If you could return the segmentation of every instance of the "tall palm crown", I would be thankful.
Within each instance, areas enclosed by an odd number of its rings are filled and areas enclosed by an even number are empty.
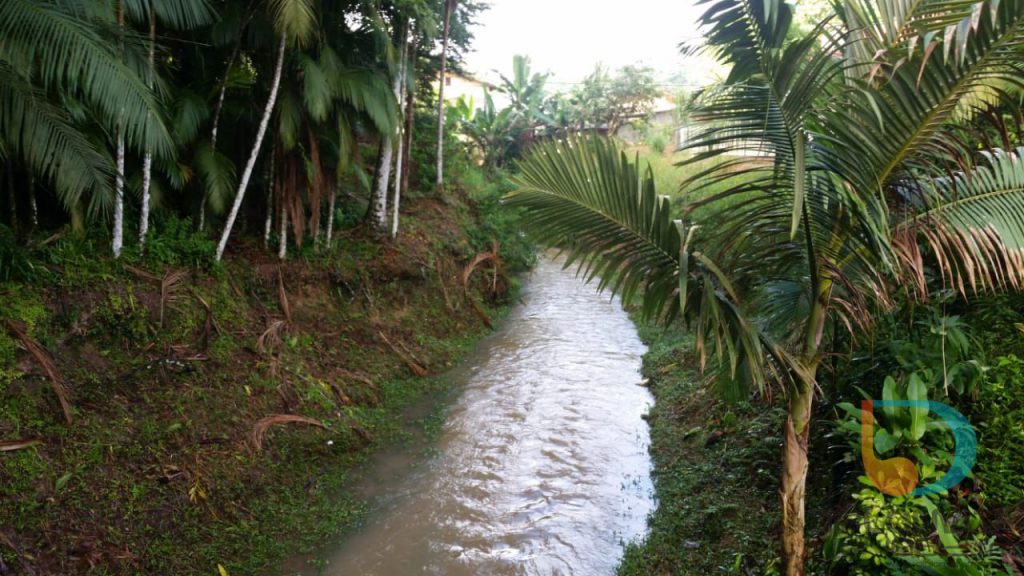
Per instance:
[[[871,313],[888,304],[895,289],[926,297],[931,275],[963,293],[1018,286],[1024,277],[1021,254],[1024,243],[1024,150],[979,150],[979,141],[962,123],[993,105],[1019,112],[1020,57],[1024,39],[1024,1],[848,0],[834,16],[805,35],[794,34],[792,6],[778,0],[706,0],[704,49],[732,67],[727,81],[703,94],[692,117],[700,127],[684,163],[696,172],[682,185],[689,201],[679,218],[655,192],[652,178],[608,144],[588,139],[542,145],[523,164],[518,188],[508,200],[530,212],[527,220],[542,241],[566,248],[588,277],[601,277],[601,286],[630,296],[641,291],[646,313],[670,319],[681,313],[691,324],[702,359],[713,356],[726,371],[718,384],[741,395],[750,383],[761,389],[774,381],[782,383],[789,401],[782,480],[783,546],[788,574],[803,574],[803,505],[811,408],[817,370],[833,324],[851,330],[870,323]]]

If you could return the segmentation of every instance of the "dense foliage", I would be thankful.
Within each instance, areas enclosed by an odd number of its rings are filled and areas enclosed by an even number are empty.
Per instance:
[[[810,29],[794,25],[794,7],[784,2],[738,1],[706,2],[704,44],[690,49],[711,53],[731,68],[725,82],[700,94],[689,118],[699,127],[687,146],[682,212],[657,194],[654,176],[609,144],[591,139],[572,139],[536,148],[523,163],[510,203],[528,209],[527,222],[543,241],[565,247],[604,288],[641,298],[646,316],[670,320],[681,316],[690,326],[702,367],[708,359],[718,364],[715,384],[733,398],[781,390],[789,407],[783,434],[781,525],[783,568],[788,575],[806,573],[805,499],[815,427],[817,401],[848,402],[860,418],[858,386],[869,399],[958,402],[975,394],[984,365],[959,321],[951,315],[913,316],[919,302],[951,297],[975,301],[1000,290],[1016,290],[1024,279],[1020,253],[1024,246],[1021,145],[1005,118],[1021,119],[1019,54],[1024,47],[1024,4],[1017,2],[842,2]],[[952,438],[929,421],[926,410],[888,408],[873,431],[872,458],[914,455],[925,483],[949,468]],[[920,551],[910,567],[919,570],[1003,570],[981,543],[966,554],[958,505],[946,509],[931,496],[915,499],[942,546]],[[899,318],[909,315],[914,331],[891,334],[891,364],[862,380],[837,378],[828,397],[828,375],[840,375],[832,359],[853,351],[888,318]],[[887,542],[894,525],[864,529]]]
[[[11,229],[21,242],[68,224],[79,234],[96,222],[106,224],[116,257],[122,253],[125,231],[137,232],[139,249],[145,244],[152,212],[190,219],[198,230],[216,230],[227,216],[216,257],[220,257],[239,214],[250,233],[276,237],[283,257],[289,233],[298,247],[308,240],[330,242],[338,195],[361,197],[364,207],[371,205],[366,173],[382,171],[374,158],[375,144],[402,138],[408,159],[413,123],[406,118],[404,102],[415,99],[430,103],[439,60],[432,47],[440,43],[443,2],[423,0],[389,2],[286,0],[253,3],[211,0],[42,2],[15,0],[0,6],[0,147],[4,176],[0,183]],[[451,20],[452,59],[457,64],[471,37],[467,28],[481,4],[461,1]],[[405,188],[384,183],[385,207],[395,208]],[[371,223],[382,229],[397,227],[397,217],[384,212]],[[395,154],[395,167],[408,161]]]

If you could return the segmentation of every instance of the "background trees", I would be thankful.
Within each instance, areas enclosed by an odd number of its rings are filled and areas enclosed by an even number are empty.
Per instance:
[[[27,233],[34,218],[47,230],[70,224],[78,231],[109,218],[122,182],[125,210],[139,218],[126,218],[111,233],[112,238],[138,223],[139,243],[144,243],[151,204],[158,217],[190,217],[201,231],[216,229],[220,239],[214,256],[218,260],[229,247],[237,223],[268,222],[270,231],[289,230],[297,247],[308,237],[319,243],[335,216],[324,212],[342,188],[369,204],[369,191],[360,184],[365,174],[384,171],[371,158],[374,143],[398,138],[399,126],[415,126],[397,105],[407,94],[429,104],[435,101],[431,83],[440,64],[437,52],[445,9],[451,9],[451,60],[456,66],[469,40],[468,25],[481,6],[471,1],[447,8],[443,1],[409,0],[392,2],[279,0],[257,3],[196,0],[100,2],[18,2],[3,3],[0,53],[3,190],[12,225]],[[284,234],[277,234],[282,255],[288,250]],[[411,134],[402,133],[402,144],[411,144]],[[121,133],[125,152],[118,153]]]
[[[548,74],[535,72],[529,58],[518,55],[513,58],[510,75],[499,74],[501,84],[485,87],[482,102],[464,100],[455,104],[453,111],[457,117],[462,134],[474,145],[485,166],[492,170],[520,157],[535,139],[557,137],[588,132],[614,134],[628,121],[645,122],[654,102],[663,92],[651,68],[636,66],[626,66],[611,74],[600,64],[578,85],[567,91],[552,92],[548,86]],[[500,110],[495,103],[494,93],[500,93],[508,103]]]

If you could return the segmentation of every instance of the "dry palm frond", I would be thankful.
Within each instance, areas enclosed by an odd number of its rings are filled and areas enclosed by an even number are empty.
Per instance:
[[[211,333],[215,330],[219,335],[221,331],[214,318],[211,305],[197,293],[193,289],[192,293],[194,298],[199,302],[206,312],[206,316],[204,322],[201,334],[202,344],[201,350],[205,351],[208,347]]]
[[[254,425],[249,438],[253,446],[258,450],[262,449],[264,439],[267,432],[273,426],[285,424],[303,424],[326,429],[326,426],[318,420],[305,416],[285,414],[278,414],[265,417],[260,420]]]
[[[290,306],[283,280],[283,275],[280,266],[278,269],[278,293],[281,310],[285,317],[286,323],[291,324],[292,322],[292,318]]]
[[[6,441],[0,441],[0,452],[14,451],[30,447],[36,445],[42,444],[42,440],[28,438],[30,439],[25,439]]]
[[[492,250],[488,252],[482,252],[476,255],[470,263],[464,268],[462,276],[462,282],[464,289],[468,289],[470,277],[475,270],[480,266],[484,264],[490,264],[493,274],[491,284],[491,290],[492,294],[497,294],[498,290],[498,279],[503,273],[503,263],[499,255],[499,244],[495,240],[492,245]]]
[[[7,321],[6,325],[8,329],[16,338],[24,349],[31,354],[45,371],[50,379],[54,390],[59,400],[67,423],[72,424],[73,420],[67,391],[63,384],[61,376],[50,354],[36,341],[14,322]]]
[[[160,282],[160,277],[157,276],[149,272],[133,266],[129,265],[124,265],[124,269],[136,276],[143,279],[154,282]]]
[[[271,350],[275,349],[283,343],[282,335],[286,331],[288,323],[284,320],[278,319],[271,320],[266,330],[258,337],[256,345],[259,352],[264,354]]]
[[[378,388],[376,384],[369,378],[363,375],[341,368],[336,368],[335,371],[344,378],[356,381],[364,384],[376,391]]]
[[[386,345],[397,355],[404,361],[410,370],[415,376],[420,377],[426,376],[427,370],[420,365],[411,357],[393,344],[382,331],[378,333]]]
[[[160,294],[159,325],[162,329],[164,325],[165,309],[169,302],[177,298],[177,295],[182,285],[182,281],[187,277],[187,270],[168,270],[160,281],[161,296]]]

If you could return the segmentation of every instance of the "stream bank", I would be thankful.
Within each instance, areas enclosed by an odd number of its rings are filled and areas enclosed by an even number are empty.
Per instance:
[[[646,349],[618,302],[596,292],[558,262],[543,258],[528,276],[520,302],[495,333],[485,338],[459,366],[445,375],[454,395],[436,435],[419,444],[376,455],[355,489],[375,499],[368,521],[336,548],[325,553],[316,573],[332,576],[389,576],[402,574],[489,575],[559,575],[606,576],[613,574],[625,544],[643,537],[648,513],[653,506],[647,428],[642,418],[650,406],[650,393],[640,384],[640,359]]]
[[[448,371],[503,312],[509,295],[492,293],[490,278],[477,271],[465,292],[461,281],[464,266],[489,245],[493,231],[475,201],[455,195],[442,201],[422,197],[403,204],[404,230],[398,241],[385,243],[358,227],[344,232],[333,253],[279,262],[256,246],[237,245],[223,267],[207,267],[187,258],[160,262],[161,242],[178,242],[165,252],[185,256],[207,250],[203,240],[156,231],[149,256],[111,261],[87,240],[61,239],[36,255],[41,271],[37,281],[0,284],[0,365],[0,440],[29,439],[27,447],[0,453],[0,566],[19,574],[212,574],[221,566],[231,575],[260,573],[296,551],[314,551],[359,521],[365,513],[364,503],[348,491],[350,476],[374,450],[404,438],[404,407],[447,388],[444,380],[430,377]],[[33,341],[50,361],[67,396],[72,423],[67,423],[45,366],[29,349]],[[324,427],[284,422],[275,415],[305,416]]]

